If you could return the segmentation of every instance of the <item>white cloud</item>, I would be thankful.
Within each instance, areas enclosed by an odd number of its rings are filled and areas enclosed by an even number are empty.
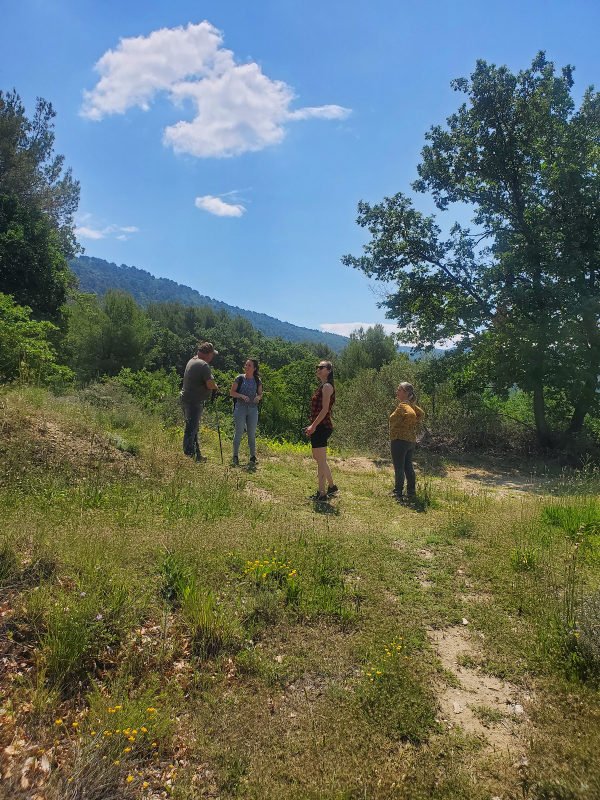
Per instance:
[[[344,336],[348,336],[357,330],[361,327],[365,330],[373,327],[377,324],[381,324],[387,334],[398,333],[399,329],[397,325],[392,323],[375,323],[353,322],[347,323],[323,323],[318,326],[325,332],[334,333]],[[460,336],[456,336],[446,340],[442,340],[435,343],[435,347],[439,349],[451,349],[464,337]],[[413,343],[401,343],[405,346],[413,346]]]
[[[76,235],[78,238],[95,239],[101,239],[105,237],[106,233],[105,231],[97,230],[88,227],[82,226],[84,227],[76,227]]]
[[[365,330],[372,328],[379,323],[353,322],[346,323],[324,323],[320,324],[320,328],[325,332],[334,333],[344,336],[348,336],[355,331],[362,327]],[[398,332],[398,325],[387,323],[383,323],[382,326],[387,334],[396,333]]]
[[[100,229],[94,228],[87,226],[77,226],[75,231],[78,238],[97,240],[106,238],[118,233],[123,232],[115,237],[120,240],[127,240],[129,237],[122,234],[126,233],[135,233],[140,231],[136,226],[131,226],[123,227],[112,224]],[[92,214],[86,213],[78,217],[82,221],[87,221],[91,219]]]
[[[167,92],[175,106],[191,100],[197,111],[193,121],[182,120],[164,130],[163,143],[178,152],[203,157],[225,157],[258,150],[281,141],[286,133],[284,125],[289,121],[313,118],[328,119],[345,119],[351,111],[337,105],[310,107],[292,111],[288,108],[295,97],[292,88],[283,82],[267,78],[257,63],[236,64],[233,52],[222,47],[222,33],[205,21],[196,25],[154,31],[147,37],[122,39],[116,49],[107,51],[94,67],[101,77],[94,90],[84,92],[84,104],[81,114],[95,121],[108,114],[121,113],[136,105],[148,111],[152,99],[160,91]]]
[[[196,207],[200,209],[205,210],[214,215],[220,216],[239,217],[246,211],[245,207],[239,204],[229,204],[225,202],[218,197],[207,195],[201,197],[197,197],[195,201]]]

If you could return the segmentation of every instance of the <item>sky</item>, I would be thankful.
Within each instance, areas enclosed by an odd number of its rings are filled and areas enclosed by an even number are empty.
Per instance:
[[[477,58],[516,70],[527,68],[540,49],[559,66],[575,64],[576,96],[600,79],[600,4],[595,0],[506,0],[502,4],[473,0],[372,0],[367,4],[353,0],[252,0],[195,1],[115,0],[0,0],[0,90],[17,89],[30,115],[39,95],[55,107],[56,148],[81,184],[77,236],[87,255],[134,266],[192,287],[213,298],[300,325],[348,335],[354,327],[381,323],[396,328],[376,304],[382,287],[339,261],[344,254],[359,255],[369,235],[356,225],[358,201],[377,202],[400,191],[410,193],[428,127],[442,123],[462,102],[449,81],[472,74]],[[415,194],[415,206],[428,214],[436,211],[429,197]],[[450,210],[440,216],[444,229],[464,210]]]

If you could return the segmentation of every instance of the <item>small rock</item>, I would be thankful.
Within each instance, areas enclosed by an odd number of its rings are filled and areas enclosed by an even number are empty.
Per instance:
[[[457,714],[462,713],[462,709],[463,710],[459,703],[455,701],[454,703],[453,701],[453,709],[455,714]]]
[[[529,763],[527,758],[524,756],[519,759],[513,764],[513,767],[517,768],[525,766],[528,766]]]
[[[518,715],[520,715],[524,713],[524,710],[521,704],[515,704],[514,708],[514,712]]]
[[[282,655],[278,655],[275,657],[275,661],[281,664],[283,660],[283,659]]]
[[[465,618],[462,619],[462,623],[464,626],[468,625],[468,620]]]

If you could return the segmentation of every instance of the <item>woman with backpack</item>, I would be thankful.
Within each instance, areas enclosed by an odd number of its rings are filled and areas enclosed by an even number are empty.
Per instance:
[[[257,360],[248,358],[244,368],[244,373],[237,376],[231,385],[230,394],[234,401],[234,414],[235,432],[233,442],[233,462],[235,466],[239,465],[239,449],[244,430],[247,430],[251,464],[256,464],[255,442],[258,419],[258,404],[262,397],[263,388],[259,372],[259,365]]]
[[[396,391],[398,406],[389,418],[389,427],[391,451],[395,474],[395,487],[391,494],[400,502],[404,501],[403,491],[406,476],[407,492],[407,499],[413,499],[416,495],[416,476],[413,464],[413,456],[416,440],[416,429],[424,415],[424,411],[416,405],[416,397],[413,385],[407,382],[401,382]]]
[[[318,490],[310,499],[320,502],[327,500],[329,496],[335,494],[338,490],[333,481],[331,471],[326,459],[327,451],[327,442],[333,431],[330,415],[331,410],[335,401],[335,392],[332,363],[328,362],[321,362],[317,368],[317,375],[322,384],[312,398],[311,415],[311,423],[306,429],[306,435],[311,437],[312,457],[317,462],[318,470]]]

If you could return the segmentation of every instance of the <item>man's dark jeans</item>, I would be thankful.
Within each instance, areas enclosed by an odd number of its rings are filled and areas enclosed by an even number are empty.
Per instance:
[[[405,476],[406,474],[407,492],[408,495],[414,495],[416,491],[416,476],[413,464],[413,455],[416,443],[403,440],[392,440],[390,444],[395,473],[395,493],[401,497],[404,488]]]
[[[180,399],[180,404],[182,408],[185,419],[185,425],[183,441],[183,451],[185,455],[194,458],[200,458],[201,454],[198,439],[198,434],[202,412],[203,412],[204,402],[196,403],[189,403]]]

